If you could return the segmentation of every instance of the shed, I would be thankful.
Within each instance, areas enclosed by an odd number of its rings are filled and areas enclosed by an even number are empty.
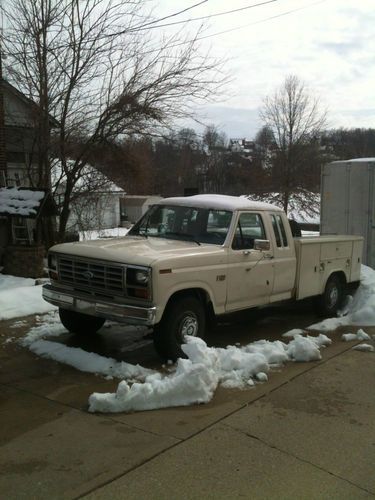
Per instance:
[[[150,196],[146,195],[127,195],[120,199],[121,221],[122,225],[133,224],[146,212],[149,206],[154,204],[163,199],[161,196],[155,195]]]

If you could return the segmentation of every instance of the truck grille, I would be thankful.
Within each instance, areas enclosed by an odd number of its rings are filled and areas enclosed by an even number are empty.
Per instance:
[[[124,292],[124,271],[122,266],[116,265],[111,265],[95,261],[86,261],[74,259],[67,257],[60,257],[58,262],[59,276],[59,281],[66,284],[71,285],[77,288],[81,287],[102,292],[122,295]]]

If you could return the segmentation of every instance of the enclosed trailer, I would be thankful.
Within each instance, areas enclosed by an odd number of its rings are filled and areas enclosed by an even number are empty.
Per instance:
[[[360,158],[342,161],[335,161],[325,165],[322,172],[321,195],[321,235],[336,234],[358,235],[364,237],[362,263],[375,268],[375,158]]]

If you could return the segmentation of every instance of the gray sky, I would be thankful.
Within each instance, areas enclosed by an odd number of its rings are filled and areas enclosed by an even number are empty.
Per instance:
[[[202,48],[211,47],[212,56],[227,59],[226,71],[233,79],[226,91],[226,96],[200,110],[199,115],[206,123],[214,123],[230,137],[253,137],[261,125],[258,114],[263,98],[280,86],[288,74],[294,74],[304,81],[312,94],[319,97],[323,107],[328,108],[329,127],[375,127],[375,0],[278,0],[269,4],[235,13],[211,18],[206,21],[205,36],[234,28],[238,29],[202,40]],[[172,20],[189,19],[257,4],[266,0],[209,0],[203,4]],[[160,17],[196,4],[199,0],[158,0],[156,13]],[[191,30],[198,27],[202,20],[189,23]]]

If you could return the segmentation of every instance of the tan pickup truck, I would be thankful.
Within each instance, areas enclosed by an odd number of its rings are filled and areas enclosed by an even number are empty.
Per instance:
[[[251,202],[245,198],[219,195],[199,195],[195,196],[164,199],[151,207],[124,238],[55,245],[49,252],[48,264],[51,283],[43,287],[43,298],[59,307],[61,321],[68,330],[80,334],[90,334],[98,330],[107,319],[130,324],[154,326],[154,347],[163,358],[175,359],[182,354],[181,345],[185,334],[204,336],[206,327],[215,317],[223,314],[291,299],[299,300],[312,296],[323,315],[334,316],[341,305],[348,286],[359,284],[363,238],[356,236],[293,238],[286,215],[280,208],[268,204]]]

